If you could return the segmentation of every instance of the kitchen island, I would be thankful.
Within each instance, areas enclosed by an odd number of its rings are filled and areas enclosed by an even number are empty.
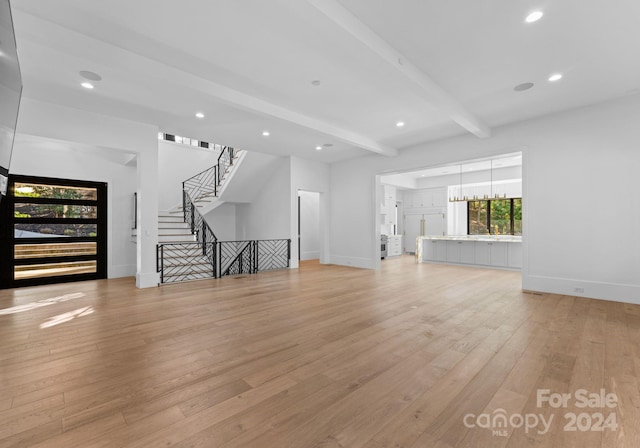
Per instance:
[[[416,256],[418,262],[448,263],[452,264],[471,265],[518,270],[522,268],[522,237],[507,235],[464,235],[460,236],[424,236],[416,238]]]

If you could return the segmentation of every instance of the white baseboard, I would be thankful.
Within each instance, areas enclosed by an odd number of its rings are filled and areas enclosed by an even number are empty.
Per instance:
[[[344,256],[340,255],[331,255],[329,261],[330,264],[334,264],[339,265],[353,267],[368,269],[374,269],[376,268],[374,260],[366,258]]]
[[[308,260],[319,259],[320,257],[320,251],[305,251],[307,252],[302,252],[301,257],[301,261]]]
[[[528,276],[523,275],[523,289],[533,291],[581,297],[635,304],[640,304],[640,286],[570,279],[545,276],[528,275]]]
[[[136,273],[136,287],[141,288],[157,287],[159,283],[160,279],[158,273],[153,272],[151,273]]]

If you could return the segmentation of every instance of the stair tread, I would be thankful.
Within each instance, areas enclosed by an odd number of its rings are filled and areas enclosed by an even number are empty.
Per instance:
[[[165,273],[164,272],[163,277],[167,278],[168,277],[179,277],[192,275],[205,274],[211,274],[212,279],[213,277],[213,273],[209,270],[200,270],[202,271],[197,271],[186,273]]]

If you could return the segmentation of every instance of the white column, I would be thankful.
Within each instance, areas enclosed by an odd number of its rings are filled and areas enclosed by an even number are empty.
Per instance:
[[[155,149],[149,149],[142,151],[138,154],[137,167],[137,246],[136,260],[137,258],[136,286],[140,288],[153,287],[157,286],[159,282],[159,275],[156,271],[156,248],[158,240],[158,153],[156,144]]]

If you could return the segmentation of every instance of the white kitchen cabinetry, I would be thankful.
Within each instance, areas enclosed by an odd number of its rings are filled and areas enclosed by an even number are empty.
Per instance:
[[[499,236],[492,241],[487,239],[492,237],[444,237],[429,236],[419,238],[422,249],[420,261],[441,262],[448,263],[512,269],[522,269],[522,244],[520,239],[516,237],[501,242]]]
[[[397,225],[396,210],[396,202],[397,192],[395,186],[383,185],[383,193],[382,201],[380,205],[380,215],[381,233],[386,234],[393,234]]]
[[[475,264],[499,267],[507,267],[507,243],[503,242],[495,242],[477,241],[475,244]]]
[[[450,263],[460,263],[461,250],[461,246],[462,242],[458,241],[446,241],[446,261]]]
[[[490,265],[491,260],[491,256],[489,243],[485,242],[476,242],[475,245],[474,264],[481,265]]]
[[[439,240],[429,240],[428,243],[425,243],[426,256],[428,261],[432,261],[443,262],[447,261],[447,241]]]
[[[402,236],[398,235],[389,235],[387,241],[387,256],[390,257],[394,256],[398,256],[402,254]]]
[[[454,263],[475,264],[475,242],[471,241],[446,241],[447,252],[446,261],[450,263]]]
[[[446,207],[447,201],[447,193],[446,188],[431,188],[433,189],[408,190],[404,192],[404,203],[405,209],[436,208],[441,208]]]
[[[507,267],[507,247],[508,243],[502,242],[495,242],[491,244],[491,266],[500,267]]]
[[[508,263],[508,267],[516,269],[522,269],[522,244],[508,244],[507,255]]]

